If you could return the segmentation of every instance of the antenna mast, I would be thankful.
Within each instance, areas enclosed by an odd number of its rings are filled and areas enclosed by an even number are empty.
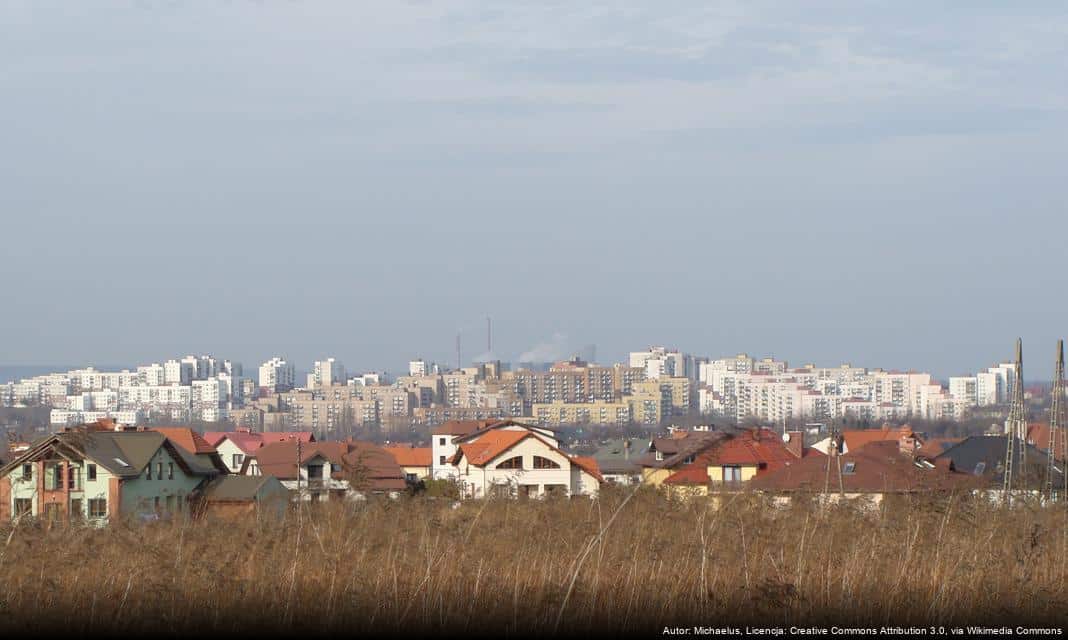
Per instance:
[[[1049,420],[1049,437],[1047,445],[1046,484],[1046,494],[1050,502],[1064,496],[1058,496],[1054,488],[1055,454],[1058,437],[1062,440],[1068,442],[1068,438],[1058,435],[1058,431],[1064,428],[1065,412],[1064,345],[1064,340],[1058,340],[1057,349],[1055,371],[1051,393],[1051,404]],[[1064,442],[1061,442],[1062,449],[1066,446]]]
[[[1016,362],[1009,415],[1005,425],[1007,441],[1003,480],[1003,498],[1007,504],[1012,491],[1015,478],[1017,463],[1019,464],[1019,473],[1023,474],[1022,479],[1026,489],[1026,468],[1025,470],[1027,428],[1026,411],[1024,400],[1022,365],[1022,340],[1018,338],[1016,348]],[[1017,451],[1017,439],[1022,440]]]

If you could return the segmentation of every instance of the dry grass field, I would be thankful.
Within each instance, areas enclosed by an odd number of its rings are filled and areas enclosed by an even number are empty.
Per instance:
[[[1000,510],[959,497],[895,499],[870,512],[847,507],[819,508],[805,504],[777,510],[744,493],[715,510],[704,500],[674,501],[654,492],[608,491],[599,500],[495,501],[463,503],[421,498],[317,505],[288,513],[283,521],[222,522],[209,520],[115,525],[102,529],[25,524],[3,530],[0,539],[0,628],[10,631],[63,627],[76,633],[104,630],[131,633],[155,630],[220,634],[252,630],[300,632],[374,630],[397,633],[442,629],[492,635],[604,632],[658,632],[664,626],[742,624],[872,626],[1026,622],[1029,626],[1062,625],[1068,617],[1068,514],[1063,507]]]

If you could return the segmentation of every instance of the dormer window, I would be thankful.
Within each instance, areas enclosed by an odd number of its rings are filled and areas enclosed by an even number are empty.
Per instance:
[[[662,452],[660,451],[656,451],[655,454],[655,460],[660,461],[664,460],[664,456]]]

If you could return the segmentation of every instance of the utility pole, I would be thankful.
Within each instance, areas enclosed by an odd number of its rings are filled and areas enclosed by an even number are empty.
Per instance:
[[[1024,402],[1023,376],[1022,369],[1022,340],[1018,338],[1016,346],[1016,363],[1009,415],[1005,427],[1006,436],[1007,440],[1003,479],[1003,502],[1008,504],[1017,473],[1022,474],[1022,483],[1026,490],[1026,447],[1027,429],[1026,408]],[[1017,444],[1017,438],[1022,441]]]
[[[1056,358],[1055,371],[1051,393],[1051,404],[1049,422],[1049,436],[1047,446],[1046,484],[1046,496],[1050,501],[1067,498],[1065,494],[1058,495],[1054,488],[1055,456],[1058,436],[1063,441],[1068,439],[1057,435],[1064,426],[1065,381],[1064,376],[1064,340],[1058,340]],[[1062,441],[1061,446],[1065,446]],[[1064,474],[1067,479],[1068,474]]]

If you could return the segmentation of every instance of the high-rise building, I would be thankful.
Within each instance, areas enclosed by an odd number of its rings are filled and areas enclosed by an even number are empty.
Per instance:
[[[284,358],[276,356],[261,365],[259,369],[259,386],[274,392],[289,391],[295,386],[295,368],[293,364],[287,362]]]

